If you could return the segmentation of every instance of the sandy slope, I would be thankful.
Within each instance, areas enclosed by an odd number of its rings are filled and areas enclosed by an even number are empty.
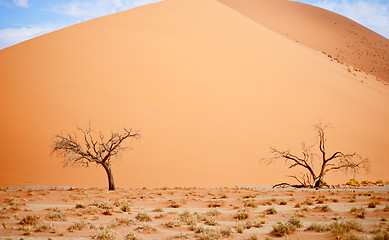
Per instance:
[[[291,39],[321,52],[323,51],[342,62],[350,65],[367,73],[375,76],[380,80],[384,80],[389,83],[389,40],[386,38],[368,29],[353,21],[335,13],[302,3],[292,1],[278,0],[220,0],[220,1],[262,25],[267,27]]]
[[[286,170],[282,163],[269,166],[260,163],[261,158],[268,156],[268,145],[299,151],[301,141],[315,142],[311,126],[321,119],[332,123],[335,129],[329,132],[328,150],[356,151],[372,160],[371,179],[387,178],[389,144],[389,89],[374,78],[359,72],[348,72],[346,66],[333,61],[323,54],[288,39],[264,27],[223,4],[213,0],[169,0],[89,21],[34,39],[0,51],[0,78],[2,119],[0,140],[1,152],[0,185],[50,185],[102,186],[106,184],[105,174],[102,169],[62,169],[60,161],[49,154],[52,137],[60,131],[71,131],[77,126],[85,126],[92,120],[92,126],[105,132],[125,126],[141,129],[143,139],[132,143],[133,150],[123,153],[113,169],[118,186],[154,186],[179,185],[190,186],[263,185],[285,180]],[[328,181],[332,184],[352,176],[330,175]]]

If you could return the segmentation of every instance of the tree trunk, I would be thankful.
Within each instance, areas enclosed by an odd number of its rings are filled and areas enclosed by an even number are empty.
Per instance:
[[[114,180],[110,165],[106,164],[102,164],[107,174],[108,178],[109,190],[112,191],[110,190],[114,190],[116,189],[115,187]]]
[[[314,188],[318,188],[322,187],[323,183],[322,181],[322,177],[319,177],[316,181],[314,185]]]

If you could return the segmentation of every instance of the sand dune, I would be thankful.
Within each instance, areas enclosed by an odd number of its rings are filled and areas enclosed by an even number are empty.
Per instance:
[[[372,173],[366,177],[373,179],[387,178],[389,147],[389,127],[389,88],[370,75],[355,71],[330,59],[320,52],[291,40],[273,31],[218,1],[210,0],[168,0],[85,22],[39,37],[0,51],[0,78],[2,119],[0,141],[1,151],[0,186],[43,185],[106,186],[106,177],[103,169],[91,167],[90,169],[62,168],[60,160],[49,154],[52,137],[60,131],[71,131],[77,126],[86,126],[90,120],[93,127],[107,132],[124,126],[141,129],[142,139],[131,144],[133,149],[122,154],[113,169],[117,187],[166,186],[203,186],[264,185],[286,180],[287,169],[280,163],[268,166],[259,162],[268,155],[268,145],[299,151],[301,141],[315,142],[311,126],[320,120],[331,122],[334,127],[328,134],[328,150],[356,151],[372,160]],[[328,183],[343,182],[349,175],[328,175]],[[294,25],[295,31],[303,31],[306,26]],[[357,37],[350,36],[349,41],[357,41]],[[341,26],[345,20],[341,18],[337,22]],[[312,8],[303,8],[308,13]]]
[[[277,32],[286,37],[307,46],[330,55],[342,63],[350,65],[350,68],[355,68],[377,77],[379,80],[383,80],[389,83],[389,40],[382,36],[353,21],[335,13],[309,5],[293,1],[277,0],[273,1],[265,0],[219,0],[223,3],[262,25]]]

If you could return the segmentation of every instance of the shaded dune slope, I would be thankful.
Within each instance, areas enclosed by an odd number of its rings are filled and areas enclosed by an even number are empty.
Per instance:
[[[117,187],[168,186],[203,186],[262,185],[285,181],[286,169],[282,163],[266,166],[259,161],[268,155],[268,145],[276,146],[282,149],[299,150],[301,141],[315,142],[311,126],[321,119],[332,123],[335,129],[328,133],[328,150],[356,151],[372,160],[372,178],[385,178],[387,174],[389,103],[389,89],[370,76],[351,75],[346,67],[330,60],[323,54],[290,40],[266,28],[219,2],[212,0],[168,0],[85,22],[39,37],[0,51],[0,78],[2,119],[0,143],[1,151],[0,186],[39,185],[105,186],[107,180],[102,168],[81,169],[73,168],[62,169],[60,161],[50,154],[51,141],[56,132],[73,130],[77,126],[86,126],[90,120],[93,127],[107,132],[125,126],[141,129],[142,139],[131,143],[132,150],[123,153],[113,167]],[[341,175],[328,175],[331,184],[349,177]]]
[[[389,40],[365,27],[353,21],[335,13],[309,5],[293,1],[277,0],[219,0],[223,3],[262,25],[291,39],[312,48],[325,53],[341,63],[351,65],[351,69],[355,68],[377,77],[378,80],[383,80],[389,83]]]

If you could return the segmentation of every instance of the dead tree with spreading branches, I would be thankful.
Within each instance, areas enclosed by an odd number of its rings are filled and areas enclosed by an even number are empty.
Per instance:
[[[289,151],[281,151],[275,148],[271,147],[270,150],[273,156],[274,157],[269,158],[269,163],[274,160],[281,159],[285,160],[285,163],[289,165],[289,169],[295,168],[299,168],[305,171],[299,175],[288,176],[295,179],[300,184],[296,185],[291,185],[287,183],[283,183],[275,185],[272,187],[289,185],[296,187],[308,187],[319,188],[323,186],[324,182],[324,176],[331,171],[341,170],[347,172],[353,172],[355,175],[359,170],[364,169],[368,172],[369,163],[367,158],[363,158],[355,152],[346,154],[339,151],[329,154],[326,149],[326,143],[325,130],[329,128],[329,124],[320,123],[313,126],[317,134],[319,142],[318,145],[320,153],[315,155],[311,150],[313,146],[307,147],[304,143],[302,153],[300,156],[293,154]],[[320,162],[320,168],[314,168],[314,162]]]
[[[106,139],[101,132],[97,133],[91,129],[90,124],[87,129],[78,128],[77,130],[72,133],[56,135],[53,141],[52,153],[56,153],[59,157],[63,158],[64,166],[73,165],[84,167],[89,167],[89,163],[94,163],[103,167],[107,174],[108,178],[109,190],[115,190],[114,180],[111,168],[113,161],[113,157],[123,150],[128,149],[123,145],[126,140],[139,138],[139,131],[134,131],[131,129],[123,129],[122,131],[112,132],[109,138]]]

